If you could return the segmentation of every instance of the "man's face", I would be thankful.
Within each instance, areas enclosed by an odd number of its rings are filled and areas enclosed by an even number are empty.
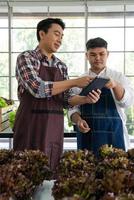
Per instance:
[[[98,48],[93,48],[88,50],[86,54],[87,58],[87,59],[89,62],[91,66],[91,70],[93,70],[95,72],[99,72],[105,68],[106,66],[107,58],[109,53],[108,52],[106,48],[102,47],[96,47]]]
[[[50,28],[49,28],[47,33],[46,33],[42,31],[40,31],[40,39],[41,37],[40,43],[45,50],[49,53],[53,53],[57,51],[61,45],[63,36],[63,30],[61,26],[57,24],[52,24]]]

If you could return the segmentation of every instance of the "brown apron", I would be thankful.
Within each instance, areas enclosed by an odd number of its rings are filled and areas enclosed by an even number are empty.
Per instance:
[[[49,98],[36,98],[32,96],[29,92],[25,91],[22,96],[19,107],[17,112],[16,119],[14,127],[14,137],[13,146],[14,150],[20,150],[29,149],[36,150],[38,149],[44,152],[48,156],[49,160],[50,168],[54,171],[59,161],[59,160],[63,150],[64,125],[63,106],[63,99],[64,101],[63,93],[52,97],[48,99]],[[59,81],[63,80],[63,76],[61,73],[59,68],[51,67],[47,67],[41,66],[40,68],[39,77],[46,81]]]

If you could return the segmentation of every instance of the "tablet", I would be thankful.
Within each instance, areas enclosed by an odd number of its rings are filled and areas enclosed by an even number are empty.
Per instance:
[[[101,90],[110,79],[106,78],[96,77],[97,78],[93,79],[93,81],[88,85],[84,88],[82,90],[80,94],[82,96],[87,96],[90,91],[91,93],[93,89],[94,90],[100,89]]]

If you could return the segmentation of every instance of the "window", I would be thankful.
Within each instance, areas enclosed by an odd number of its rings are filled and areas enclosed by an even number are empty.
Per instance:
[[[60,58],[67,64],[70,77],[76,77],[85,72],[89,68],[88,64],[85,60],[85,44],[88,39],[99,36],[104,38],[108,41],[110,54],[108,61],[108,66],[122,72],[129,78],[132,83],[134,83],[134,41],[133,34],[134,36],[134,1],[123,3],[116,1],[85,1],[68,1],[53,2],[33,1],[9,1],[4,0],[0,2],[0,36],[1,40],[0,45],[0,96],[14,99],[17,103],[17,82],[15,78],[15,64],[17,55],[21,52],[28,49],[33,49],[37,46],[36,33],[36,26],[38,22],[46,17],[61,17],[66,24],[66,30],[65,28],[63,43],[56,55]],[[134,106],[126,110],[128,119],[127,124],[129,134],[134,135]],[[68,121],[65,117],[65,132],[73,131],[73,128],[68,126]]]

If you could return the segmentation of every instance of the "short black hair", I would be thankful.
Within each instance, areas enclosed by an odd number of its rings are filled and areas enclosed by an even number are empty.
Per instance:
[[[39,31],[41,30],[45,32],[46,34],[48,31],[48,30],[52,25],[53,24],[57,24],[61,26],[64,31],[65,25],[65,23],[61,20],[63,19],[57,18],[47,18],[45,19],[40,21],[37,25],[37,40],[40,41]]]
[[[97,38],[93,38],[87,41],[86,46],[87,51],[91,48],[103,47],[107,49],[107,47],[108,43],[102,38],[98,37]]]

